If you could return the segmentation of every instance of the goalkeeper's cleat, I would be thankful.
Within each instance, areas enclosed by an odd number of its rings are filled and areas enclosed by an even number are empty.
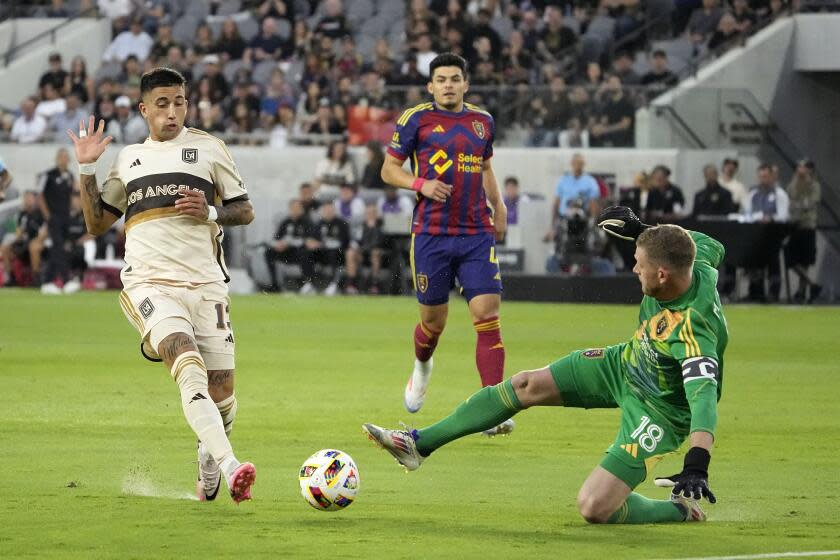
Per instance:
[[[250,463],[242,463],[233,473],[228,480],[228,484],[231,497],[237,504],[243,501],[251,499],[250,487],[254,484],[256,473],[254,465]]]
[[[691,498],[687,498],[680,494],[674,494],[672,493],[670,497],[670,501],[675,504],[685,515],[684,521],[691,522],[699,522],[706,521],[706,515],[700,507],[699,501]]]
[[[511,417],[500,424],[482,432],[481,433],[486,436],[490,437],[501,436],[505,436],[509,434],[514,430],[515,426],[515,421]]]
[[[407,411],[411,413],[415,413],[420,410],[424,402],[429,381],[432,373],[433,363],[433,358],[425,362],[415,359],[414,369],[406,385],[404,393],[404,405]]]
[[[215,460],[200,441],[198,444],[198,468],[199,472],[196,487],[196,495],[200,501],[214,501],[221,485],[221,469]]]
[[[425,458],[421,456],[417,450],[415,441],[411,433],[406,430],[390,430],[368,423],[363,425],[363,431],[367,434],[368,438],[382,448],[389,452],[396,460],[400,464],[408,471],[417,470]]]

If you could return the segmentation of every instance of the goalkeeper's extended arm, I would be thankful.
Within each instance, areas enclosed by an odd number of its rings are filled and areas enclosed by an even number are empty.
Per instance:
[[[622,206],[611,206],[602,211],[598,218],[598,226],[608,233],[612,235],[626,240],[635,241],[642,232],[651,226],[643,223],[630,208]]]

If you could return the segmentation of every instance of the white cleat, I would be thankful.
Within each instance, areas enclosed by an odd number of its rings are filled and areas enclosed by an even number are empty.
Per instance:
[[[706,521],[706,515],[700,507],[699,501],[691,498],[687,498],[680,494],[676,494],[672,493],[670,497],[671,502],[676,504],[684,511],[685,515],[684,521],[691,522],[699,522]]]
[[[363,431],[367,434],[368,438],[379,446],[387,451],[408,471],[417,470],[425,458],[421,456],[417,450],[415,441],[410,432],[406,430],[394,430],[386,429],[369,423],[363,425]]]
[[[200,501],[213,501],[216,497],[221,484],[221,469],[215,460],[200,441],[198,444],[198,462],[199,472],[196,487],[196,495]]]
[[[339,284],[335,282],[331,282],[327,287],[324,292],[325,295],[331,297],[337,295],[339,291],[338,285]]]
[[[515,421],[511,418],[506,420],[498,425],[482,432],[481,433],[486,436],[490,437],[501,436],[505,436],[510,434],[514,430],[515,426]]]
[[[300,289],[299,292],[300,295],[312,295],[316,293],[316,290],[314,286],[311,282],[305,282]]]
[[[404,395],[404,406],[409,413],[415,413],[420,410],[424,402],[429,381],[431,376],[433,365],[433,357],[426,362],[422,362],[416,359],[413,371],[406,385]]]
[[[81,288],[81,284],[78,279],[73,278],[64,285],[63,292],[65,294],[70,294],[78,292]]]
[[[56,283],[50,282],[51,283],[46,283],[41,286],[40,290],[42,294],[51,295],[58,295],[63,293],[63,290]]]

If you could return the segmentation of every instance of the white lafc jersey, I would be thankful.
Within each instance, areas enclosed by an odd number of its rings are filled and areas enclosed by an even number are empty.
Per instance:
[[[125,215],[126,239],[125,266],[121,276],[125,286],[139,282],[159,281],[181,284],[202,284],[221,281],[229,281],[222,248],[223,231],[219,224],[180,214],[175,205],[181,185],[202,191],[211,206],[249,199],[246,190],[230,154],[221,140],[203,131],[185,127],[175,139],[162,142],[146,139],[145,143],[126,146],[120,151],[101,192],[104,208],[119,217]]]

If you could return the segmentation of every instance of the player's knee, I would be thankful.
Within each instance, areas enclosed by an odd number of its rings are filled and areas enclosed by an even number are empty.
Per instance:
[[[208,377],[208,388],[210,395],[214,402],[220,402],[230,397],[234,391],[234,369],[228,369],[220,370],[218,369],[208,369],[207,373]]]
[[[613,512],[607,510],[603,501],[593,494],[589,493],[579,492],[577,499],[577,504],[578,510],[583,519],[589,523],[596,524],[606,523]]]
[[[192,336],[184,332],[175,332],[164,337],[157,346],[159,354],[166,364],[171,366],[171,364],[180,354],[190,351],[198,351],[196,343]]]
[[[523,408],[527,408],[540,399],[539,388],[534,379],[534,371],[523,371],[518,373],[511,378],[511,383],[516,395],[520,402]]]

